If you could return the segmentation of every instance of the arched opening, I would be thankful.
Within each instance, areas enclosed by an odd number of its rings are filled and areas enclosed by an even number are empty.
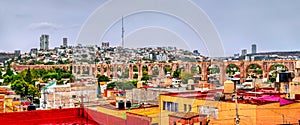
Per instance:
[[[97,75],[101,73],[101,67],[99,66],[97,66],[97,70],[98,74]]]
[[[72,66],[74,67],[71,66],[71,71],[73,70],[73,73],[77,74],[77,70],[76,66]]]
[[[148,73],[148,67],[144,65],[142,68],[142,76],[141,80],[142,80],[146,81],[150,79],[150,77]]]
[[[172,72],[172,69],[170,65],[165,65],[164,68],[164,75],[166,75],[170,76]]]
[[[107,69],[108,69],[106,65],[104,68],[103,66],[103,73],[105,74],[102,74],[108,77]]]
[[[119,78],[123,78],[121,77],[122,75],[122,70],[121,66],[118,66],[117,69],[117,77]]]
[[[183,65],[179,65],[177,69],[181,72],[184,72],[185,71],[185,67]]]
[[[191,73],[194,75],[200,75],[202,73],[201,68],[199,65],[193,65],[191,68]]]
[[[133,67],[133,79],[138,79],[138,72],[139,70],[137,66],[135,64]]]
[[[240,69],[237,65],[233,64],[229,64],[226,68],[226,75],[228,78],[229,79],[236,83],[236,84],[240,84]]]
[[[112,65],[110,68],[110,73],[109,76],[110,74],[110,78],[113,78],[114,67]]]
[[[159,75],[159,70],[158,66],[154,66],[152,69],[152,73],[153,77],[155,77]]]
[[[85,74],[89,75],[90,71],[90,67],[86,67],[86,71]]]
[[[202,71],[200,66],[198,65],[192,65],[191,70],[190,70],[194,77],[194,82],[196,83],[200,83],[198,82],[202,80],[200,74],[201,76]]]
[[[268,73],[269,77],[269,81],[273,83],[276,81],[277,74],[280,72],[287,71],[288,70],[286,66],[282,64],[276,64],[272,65],[269,69],[269,75]]]
[[[85,66],[83,66],[82,69],[82,74],[88,74],[89,72],[89,68]]]
[[[262,78],[263,76],[263,71],[261,67],[262,66],[260,66],[256,64],[250,64],[246,69],[246,74],[247,72],[246,77],[249,78]]]
[[[208,76],[208,81],[206,82],[213,84],[220,85],[220,69],[217,65],[213,64],[209,66],[207,70]]]
[[[126,65],[126,67],[122,67],[124,68],[123,71],[121,69],[120,73],[121,71],[120,75],[121,74],[120,78],[123,79],[128,79],[129,77],[129,69]]]

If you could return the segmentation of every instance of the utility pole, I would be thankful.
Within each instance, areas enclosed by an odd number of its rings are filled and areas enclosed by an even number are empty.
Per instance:
[[[283,122],[284,125],[284,114],[282,114]]]
[[[124,48],[124,31],[125,33],[124,29],[123,16],[122,17],[122,37],[121,35],[122,39],[122,48]]]
[[[235,88],[234,92],[235,96],[234,94],[235,98],[234,96],[235,100],[236,108],[236,114],[235,125],[239,125],[240,120],[239,119],[238,106],[238,102],[237,91]]]

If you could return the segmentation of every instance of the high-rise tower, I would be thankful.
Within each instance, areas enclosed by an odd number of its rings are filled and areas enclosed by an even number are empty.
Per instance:
[[[256,44],[252,44],[252,54],[255,54],[257,52],[257,48]]]
[[[40,41],[40,50],[49,50],[49,35],[43,34],[42,36],[41,34]]]
[[[67,38],[63,38],[63,47],[68,47],[68,44],[67,43],[68,39]]]

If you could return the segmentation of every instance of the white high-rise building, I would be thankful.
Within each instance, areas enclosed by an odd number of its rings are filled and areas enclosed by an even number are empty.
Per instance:
[[[49,35],[43,34],[42,36],[41,34],[40,41],[40,50],[49,50]]]

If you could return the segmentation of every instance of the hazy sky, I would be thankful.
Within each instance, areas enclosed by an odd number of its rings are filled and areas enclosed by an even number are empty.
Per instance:
[[[234,53],[240,53],[240,50],[246,48],[249,52],[252,43],[257,44],[258,51],[272,51],[277,50],[281,51],[300,50],[300,35],[298,35],[300,30],[300,1],[296,0],[228,0],[224,1],[216,0],[191,0],[198,6],[206,12],[215,26],[220,35],[225,51],[226,55],[231,55]],[[27,52],[32,48],[39,48],[39,38],[41,34],[45,33],[50,35],[50,48],[61,45],[63,37],[69,37],[69,44],[76,45],[76,39],[81,27],[88,18],[95,10],[106,2],[106,0],[77,0],[0,0],[0,51],[12,51],[19,48],[23,52]],[[190,28],[173,17],[163,14],[147,12],[149,13],[141,13],[125,17],[124,21],[127,39],[133,39],[135,35],[145,35],[154,31],[148,27],[153,27],[157,29],[155,34],[150,34],[148,38],[143,42],[147,43],[150,40],[178,40],[185,39],[187,46],[191,49],[199,49],[200,53],[207,54],[204,44]],[[105,41],[110,41],[112,45],[120,45],[121,33],[120,22],[118,22],[107,32],[103,39]],[[166,39],[162,37],[166,35],[171,36],[173,32],[179,37],[175,39]],[[160,33],[157,39],[148,39]],[[119,8],[115,7],[112,11]],[[100,46],[101,40],[98,41]]]

